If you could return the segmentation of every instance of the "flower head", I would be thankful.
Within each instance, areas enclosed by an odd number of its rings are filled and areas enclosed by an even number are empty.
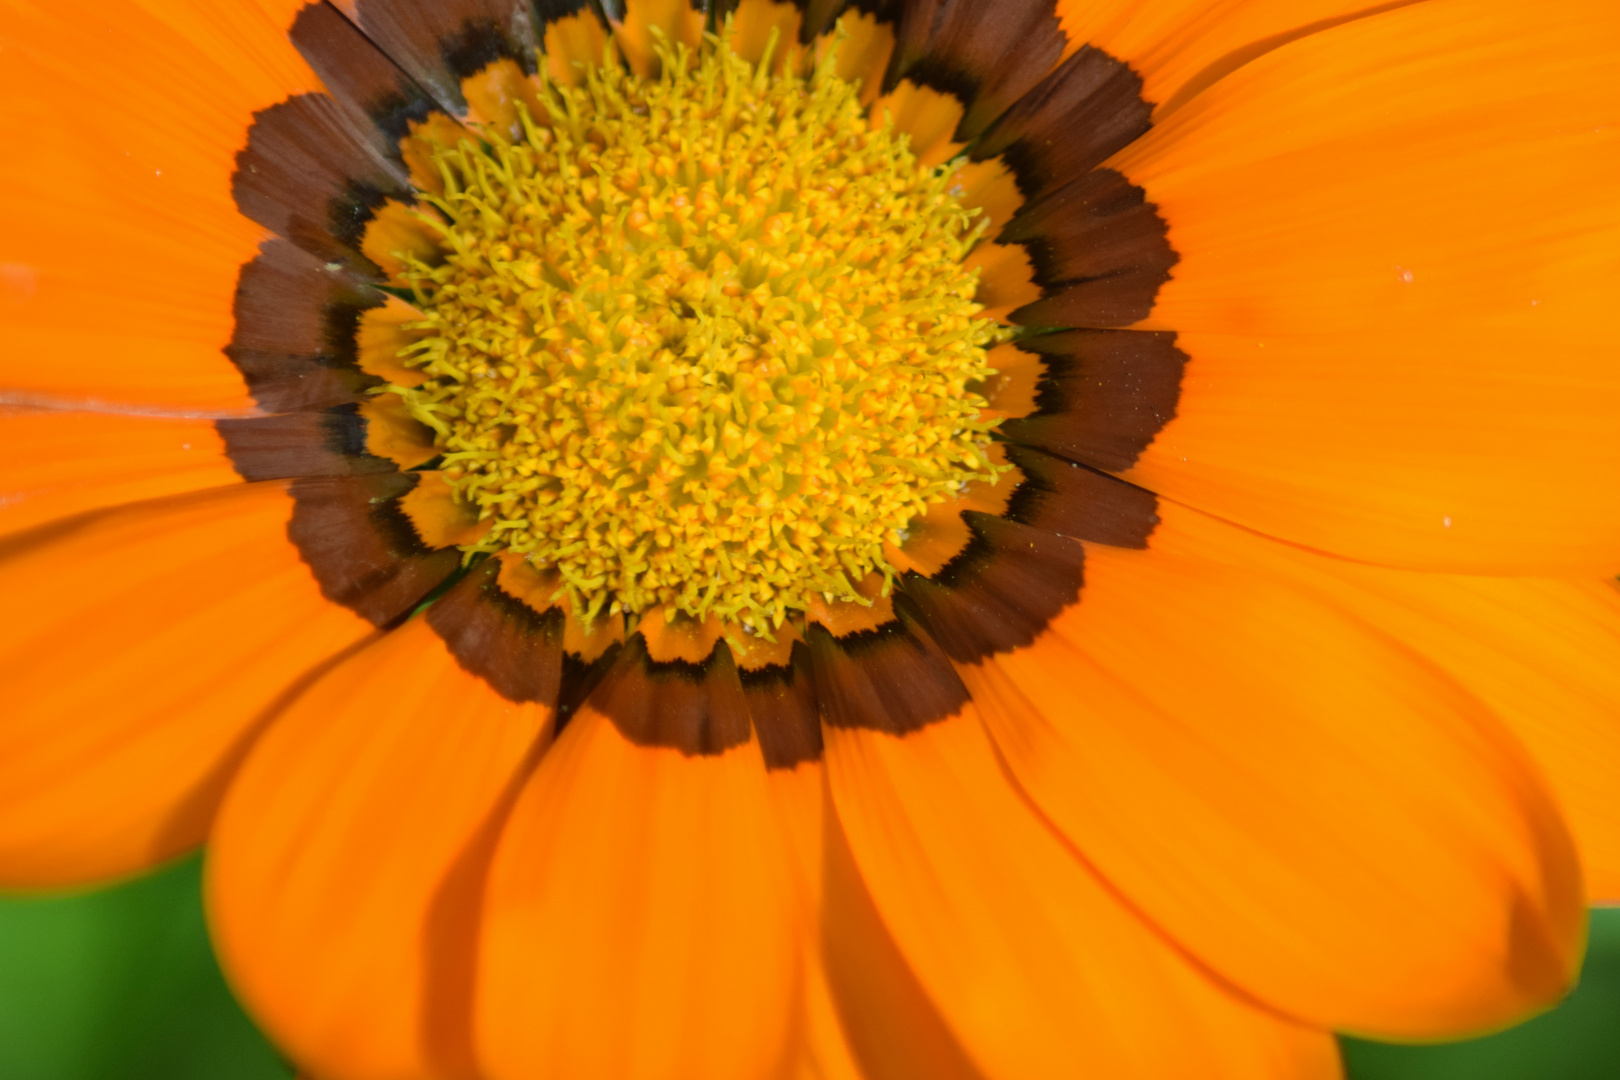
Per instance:
[[[1527,0],[1117,2],[400,0],[103,2],[92,13],[11,0],[6,33],[6,229],[0,545],[6,714],[0,721],[0,880],[14,887],[85,882],[141,869],[207,839],[210,921],[225,967],[250,1010],[298,1063],[320,1078],[1232,1076],[1336,1076],[1332,1029],[1420,1039],[1505,1024],[1558,998],[1574,977],[1586,896],[1620,892],[1618,785],[1620,501],[1600,497],[1620,463],[1620,364],[1615,363],[1620,117],[1612,4],[1573,2],[1555,19]]]

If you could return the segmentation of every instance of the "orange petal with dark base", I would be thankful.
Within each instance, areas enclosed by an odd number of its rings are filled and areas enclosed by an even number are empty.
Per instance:
[[[0,881],[11,887],[77,884],[141,870],[200,843],[239,760],[261,725],[275,714],[303,678],[372,631],[355,615],[324,600],[285,534],[292,503],[279,483],[217,489],[103,511],[0,542],[0,590],[7,612],[0,624],[0,667],[8,673],[0,740]]]
[[[278,720],[242,766],[210,839],[206,887],[212,932],[223,966],[249,1009],[292,1057],[315,1074],[354,1080],[473,1077],[470,1035],[475,943],[483,876],[520,769],[548,730],[549,708],[511,703],[459,666],[426,623],[416,619],[346,659],[309,688]]]
[[[1572,576],[1612,573],[1620,542],[1620,499],[1605,497],[1620,471],[1620,342],[1614,252],[1620,249],[1620,80],[1614,79],[1620,8],[1603,0],[1568,5],[1553,19],[1536,0],[1465,0],[1413,5],[1313,35],[1255,61],[1202,94],[1112,161],[1157,204],[1181,258],[1145,326],[1176,331],[1189,360],[1177,414],[1128,476],[1159,493],[1283,539],[1364,561],[1451,572]]]
[[[1121,893],[1197,958],[1270,1005],[1314,1024],[1405,1038],[1454,1036],[1508,1023],[1561,997],[1580,963],[1585,903],[1575,853],[1556,807],[1526,756],[1482,705],[1417,655],[1321,599],[1264,574],[1183,555],[1090,546],[1084,595],[1033,646],[961,669],[1013,775],[1052,821]]]
[[[0,176],[6,253],[0,261],[0,392],[112,409],[139,402],[210,411],[252,407],[239,375],[219,351],[231,337],[231,305],[239,266],[253,258],[264,231],[238,214],[231,198],[231,173],[253,112],[317,85],[284,34],[297,3],[267,0],[262,6],[185,0],[159,5],[107,0],[90,12],[70,5],[7,4],[0,81],[0,139],[17,150]]]
[[[1326,1078],[1338,1076],[1337,1051],[1329,1034],[1297,1026],[1244,1002],[1206,977],[1120,903],[1028,805],[1007,778],[971,704],[958,715],[900,738],[867,730],[828,728],[826,758],[832,796],[850,851],[880,916],[909,965],[970,1057],[990,1076],[1092,1075],[1141,1077]]]
[[[239,481],[212,422],[78,413],[13,411],[0,409],[0,438],[7,449],[0,457],[0,535],[82,512],[152,498],[232,484]]]
[[[506,826],[489,880],[480,957],[478,1028],[480,1059],[492,1080],[550,1076],[755,1080],[783,1067],[790,1057],[790,1006],[800,974],[797,953],[802,934],[788,836],[775,818],[760,753],[752,742],[714,756],[688,757],[675,750],[634,746],[607,717],[586,706],[575,716],[529,781]]]

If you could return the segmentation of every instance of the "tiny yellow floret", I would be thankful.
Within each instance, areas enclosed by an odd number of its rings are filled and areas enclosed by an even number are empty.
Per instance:
[[[949,192],[949,168],[921,168],[903,136],[869,118],[854,85],[835,76],[830,55],[815,67],[746,62],[713,36],[697,51],[665,50],[659,76],[645,80],[612,63],[594,67],[577,88],[536,77],[544,116],[522,111],[522,129],[435,150],[443,192],[419,194],[423,216],[441,236],[442,260],[408,257],[396,282],[424,314],[402,359],[427,377],[418,387],[388,386],[435,433],[449,487],[493,527],[465,551],[512,551],[557,574],[576,613],[666,611],[734,619],[765,632],[817,596],[859,600],[855,584],[875,571],[893,577],[881,549],[928,507],[997,472],[986,452],[994,422],[978,419],[986,402],[968,388],[990,374],[985,350],[1006,336],[974,300],[978,276],[961,265],[985,226]]]

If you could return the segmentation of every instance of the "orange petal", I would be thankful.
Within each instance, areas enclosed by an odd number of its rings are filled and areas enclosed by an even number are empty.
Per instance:
[[[773,812],[757,743],[748,743],[723,755],[694,757],[628,743],[608,718],[588,707],[580,710],[535,772],[515,807],[500,844],[487,891],[477,1019],[481,1060],[493,1080],[539,1076],[756,1080],[785,1063],[801,936],[789,851]]]
[[[292,506],[284,485],[272,483],[217,489],[104,511],[12,538],[0,544],[0,593],[7,611],[0,623],[0,670],[5,671],[5,708],[0,723],[0,880],[10,887],[60,885],[97,880],[150,866],[200,842],[239,759],[261,725],[303,677],[372,631],[359,617],[325,600],[285,534]]]
[[[1033,812],[1007,778],[971,705],[961,714],[903,737],[850,728],[827,730],[827,765],[831,791],[855,863],[897,945],[969,1054],[989,1076],[1086,1075],[1148,1077],[1337,1077],[1337,1052],[1329,1034],[1292,1025],[1240,1000],[1202,974],[1125,908]]]
[[[599,18],[587,7],[576,13],[552,20],[546,26],[542,51],[546,58],[546,74],[557,84],[572,86],[584,81],[586,69],[602,63],[608,36]],[[540,121],[545,114],[536,113],[536,119]]]
[[[843,830],[829,805],[826,810],[823,910],[823,952],[820,966],[827,983],[845,1045],[861,1072],[868,1080],[910,1080],[915,1076],[933,1080],[983,1080],[983,1076],[936,1007],[883,922],[852,855]]]
[[[823,770],[819,761],[805,761],[793,767],[768,769],[767,782],[778,819],[784,824],[790,837],[804,926],[817,928],[803,937],[801,952],[804,973],[796,1026],[797,1059],[792,1075],[798,1080],[859,1080],[864,1074],[856,1062],[828,983],[819,933],[823,851],[823,813],[825,802]]]
[[[1227,74],[1287,42],[1360,17],[1403,6],[1419,0],[1100,0],[1057,0],[1061,27],[1070,39],[1065,55],[1088,43],[1128,63],[1144,80],[1144,98],[1159,106],[1159,118]]]
[[[242,767],[211,836],[206,887],[214,940],[233,985],[255,1016],[293,1057],[318,1075],[355,1079],[474,1077],[470,1040],[474,942],[484,872],[521,766],[548,729],[549,710],[533,704],[512,704],[460,667],[424,620],[414,620],[332,668],[279,718]]]
[[[0,440],[8,449],[0,458],[0,535],[89,510],[240,482],[211,420],[181,420],[80,413],[0,411]]]
[[[1620,333],[1615,252],[1620,249],[1620,79],[1620,7],[1601,1],[1571,4],[1553,19],[1536,0],[1463,0],[1402,8],[1296,41],[1222,80],[1112,161],[1157,203],[1181,259],[1145,326],[1176,330],[1189,361],[1177,414],[1129,476],[1160,493],[1278,537],[1365,561],[1459,572],[1564,575],[1611,571],[1620,543],[1620,500],[1603,497],[1620,471]]]
[[[758,64],[763,58],[767,47],[772,46],[773,70],[779,70],[783,60],[797,43],[801,20],[799,9],[794,4],[780,0],[739,0],[731,14],[729,47],[749,63]],[[773,46],[770,39],[774,31],[776,38]]]
[[[931,167],[943,164],[962,152],[965,144],[953,141],[953,136],[964,115],[963,105],[956,97],[933,88],[920,85],[908,79],[902,81],[890,92],[878,98],[870,108],[872,127],[876,129],[887,123],[892,124],[896,132],[908,136],[910,148],[922,166]]]
[[[17,150],[0,176],[6,254],[0,260],[0,388],[14,394],[105,407],[134,402],[213,410],[251,407],[241,377],[220,350],[230,341],[237,269],[254,256],[264,231],[237,213],[230,190],[235,154],[244,144],[252,112],[318,85],[285,36],[297,3],[222,4],[199,0],[152,3],[105,0],[91,12],[68,4],[8,3],[0,79],[0,139]]]
[[[654,75],[660,68],[656,48],[683,45],[694,51],[700,42],[705,22],[705,12],[686,0],[635,0],[625,5],[624,21],[614,26],[614,36],[621,52],[637,74],[646,77]],[[600,62],[601,56],[590,57],[590,62]],[[654,31],[662,35],[663,43],[659,43]]]
[[[1168,505],[1154,543],[1164,550],[1182,551],[1280,574],[1331,597],[1334,603],[1410,646],[1464,686],[1512,729],[1547,776],[1574,833],[1589,894],[1596,900],[1620,900],[1620,735],[1620,590],[1613,581],[1569,581],[1453,576],[1384,569],[1325,557],[1234,528],[1188,509]]]
[[[1568,988],[1581,955],[1584,907],[1577,862],[1559,814],[1525,755],[1482,706],[1425,661],[1314,595],[1268,574],[1163,550],[1163,524],[1146,551],[1089,547],[1084,594],[1033,646],[962,671],[1011,770],[1038,805],[1113,885],[1190,952],[1256,997],[1311,1023],[1402,1037],[1453,1035],[1507,1023],[1556,1000]]]

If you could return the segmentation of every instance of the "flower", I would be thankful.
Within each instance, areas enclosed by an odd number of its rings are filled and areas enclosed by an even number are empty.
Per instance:
[[[1146,0],[741,4],[710,14],[677,1],[351,0],[335,3],[109,0],[94,7],[7,3],[4,305],[0,622],[0,881],[52,887],[131,873],[208,840],[207,901],[220,957],[249,1010],[317,1077],[1335,1076],[1333,1029],[1421,1039],[1504,1025],[1558,998],[1579,962],[1585,898],[1620,894],[1620,594],[1620,501],[1604,497],[1620,464],[1618,10],[1509,0]]]

